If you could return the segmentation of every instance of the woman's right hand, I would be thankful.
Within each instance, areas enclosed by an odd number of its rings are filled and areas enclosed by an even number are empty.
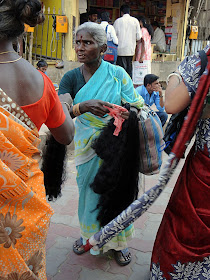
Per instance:
[[[109,113],[109,110],[103,106],[106,106],[111,108],[114,106],[108,102],[107,102],[100,100],[94,99],[90,99],[92,100],[83,101],[85,102],[80,103],[80,112],[82,113],[89,112],[97,116],[102,117],[106,114]]]

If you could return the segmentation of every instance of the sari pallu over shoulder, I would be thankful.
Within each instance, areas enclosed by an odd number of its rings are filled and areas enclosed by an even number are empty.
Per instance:
[[[37,128],[21,108],[9,97],[0,89],[0,268],[0,279],[23,279],[39,279],[46,280],[45,263],[45,242],[49,224],[49,220],[53,213],[53,211],[46,201],[43,180],[43,174],[40,170],[38,161],[40,157],[38,146],[40,142],[39,136]]]
[[[87,83],[79,90],[74,99],[74,104],[75,104],[92,99],[97,99],[119,105],[129,103],[133,106],[137,108],[141,108],[144,103],[143,99],[138,95],[133,87],[132,81],[124,69],[118,66],[116,66],[102,60],[101,65]],[[75,142],[75,161],[77,166],[86,162],[93,158],[95,155],[95,153],[91,146],[94,139],[99,136],[102,128],[107,124],[110,119],[107,115],[102,118],[96,116],[90,113],[86,113],[76,118],[75,127],[76,131],[74,140]]]

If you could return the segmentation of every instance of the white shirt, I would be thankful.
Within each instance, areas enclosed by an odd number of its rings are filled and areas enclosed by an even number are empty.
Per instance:
[[[109,24],[108,23],[107,21],[103,21],[102,20],[101,25],[104,29],[105,30],[106,30],[106,26],[108,25],[107,32],[107,41],[113,41],[114,44],[118,45],[118,38],[117,38],[115,30],[113,26]]]
[[[156,44],[155,48],[154,49],[161,52],[165,52],[166,50],[166,44],[165,35],[163,31],[163,30],[158,27],[157,27],[155,31],[154,30],[154,35],[152,41],[152,43]]]
[[[137,41],[141,39],[142,35],[139,22],[136,18],[133,17],[128,14],[124,14],[123,17],[118,18],[114,23],[114,27],[118,38],[118,55],[121,56],[132,56],[135,54],[136,42]]]

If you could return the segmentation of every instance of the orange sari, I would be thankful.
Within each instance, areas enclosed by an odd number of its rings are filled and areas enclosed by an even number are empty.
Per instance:
[[[0,280],[30,280],[35,279],[46,280],[45,257],[45,243],[49,225],[50,218],[54,212],[46,200],[45,190],[43,180],[43,174],[39,168],[40,151],[37,148],[40,142],[38,131],[25,112],[0,89]]]

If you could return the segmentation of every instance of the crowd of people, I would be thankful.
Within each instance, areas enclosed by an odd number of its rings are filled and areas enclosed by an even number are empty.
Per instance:
[[[201,65],[199,54],[185,58],[176,71],[169,76],[164,105],[162,89],[156,75],[149,74],[144,77],[144,84],[135,89],[130,75],[133,56],[140,61],[151,60],[147,52],[150,38],[155,38],[158,28],[155,23],[154,33],[143,17],[137,20],[129,15],[130,10],[127,4],[121,7],[121,16],[113,25],[109,25],[109,15],[104,12],[101,24],[95,23],[97,16],[94,12],[89,14],[89,21],[80,25],[76,32],[76,54],[81,66],[65,73],[60,83],[58,95],[46,72],[47,66],[44,60],[39,61],[36,69],[13,50],[13,40],[24,32],[24,23],[34,26],[44,21],[40,0],[1,0],[0,5],[0,66],[1,70],[0,81],[0,279],[35,279],[46,280],[45,244],[50,221],[53,211],[47,202],[44,184],[44,176],[39,167],[41,156],[39,149],[39,130],[43,123],[48,127],[54,141],[63,145],[69,145],[74,139],[79,199],[78,212],[81,234],[73,245],[73,252],[80,255],[85,253],[85,245],[88,239],[103,228],[98,218],[101,194],[94,191],[91,185],[102,164],[102,160],[92,147],[100,133],[110,120],[110,112],[119,106],[126,107],[116,113],[122,123],[130,118],[131,112],[136,115],[146,103],[150,105],[155,104],[163,126],[168,116],[164,109],[169,113],[177,113],[189,106],[190,118],[198,120],[196,131],[195,142],[186,160],[171,197],[158,232],[153,252],[151,266],[151,280],[187,279],[208,279],[208,274],[210,251],[210,214],[209,197],[210,175],[209,171],[210,161],[210,144],[209,133],[210,121],[209,72],[210,44],[204,49],[208,63],[202,75],[198,75]],[[127,242],[134,236],[134,228],[132,224],[103,246],[102,251],[90,250],[91,254],[96,255],[112,250],[116,261],[121,266],[128,265],[132,258]],[[118,43],[117,65],[101,59],[107,48],[107,38]],[[191,121],[185,133],[194,131]],[[58,175],[49,174],[53,177]],[[46,145],[51,145],[49,141]]]
[[[151,44],[155,45],[154,50],[160,52],[166,52],[166,45],[165,34],[156,21],[152,22],[152,24],[148,23],[144,16],[131,17],[130,12],[130,7],[127,5],[122,5],[120,9],[120,17],[112,24],[110,19],[109,12],[105,11],[98,15],[98,11],[94,9],[90,10],[89,14],[88,21],[98,23],[106,30],[107,37],[107,41],[113,41],[114,44],[118,45],[117,50],[117,58],[114,64],[118,65],[124,68],[131,78],[133,69],[132,60],[141,63],[145,62],[147,66],[147,73],[151,75],[151,61],[152,51]],[[154,102],[156,104],[158,116],[161,117],[162,124],[164,125],[167,119],[167,115],[164,111],[164,100],[161,85],[157,86],[155,90],[148,92],[147,90],[147,97],[145,100],[145,94],[141,95],[147,104],[151,106]],[[152,97],[153,101],[148,99],[148,95],[152,94],[156,96],[160,96],[161,104],[159,106],[159,100],[154,101],[154,97]],[[135,87],[143,86],[136,91],[140,94],[145,86],[134,84]],[[107,59],[103,59],[109,62],[113,63]]]

